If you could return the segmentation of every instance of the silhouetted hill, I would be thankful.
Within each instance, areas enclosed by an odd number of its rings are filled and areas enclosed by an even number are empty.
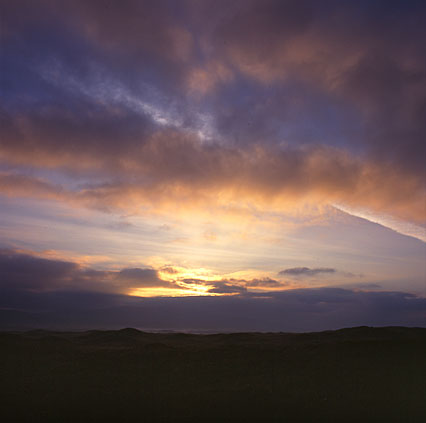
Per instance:
[[[52,332],[41,330],[25,332],[0,332],[0,395],[3,404],[0,409],[0,421],[85,422],[101,421],[120,422],[233,422],[237,421],[280,422],[426,422],[426,328],[389,327],[381,328],[359,327],[317,333],[249,333],[194,335],[178,333],[148,333],[129,328],[116,331]]]

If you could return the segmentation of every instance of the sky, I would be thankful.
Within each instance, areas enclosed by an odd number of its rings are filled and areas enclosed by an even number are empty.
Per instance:
[[[0,329],[53,328],[77,329],[135,327],[152,330],[227,331],[311,331],[363,325],[426,326],[426,13],[426,3],[414,0],[323,0],[227,0],[0,0],[1,36],[0,69]]]

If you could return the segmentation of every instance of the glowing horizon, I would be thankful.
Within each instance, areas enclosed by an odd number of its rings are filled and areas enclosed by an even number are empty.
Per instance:
[[[28,311],[35,300],[63,294],[72,308],[77,307],[73,294],[119,304],[123,299],[205,297],[220,302],[231,298],[262,304],[269,294],[274,301],[297,297],[296,316],[320,313],[324,304],[331,305],[325,314],[340,322],[336,292],[345,292],[354,301],[362,291],[373,302],[380,296],[388,305],[400,294],[405,314],[417,324],[426,318],[426,310],[409,308],[426,297],[426,201],[424,109],[426,86],[423,39],[426,8],[419,4],[354,3],[271,1],[230,2],[140,1],[112,2],[107,8],[101,1],[65,0],[60,5],[47,1],[6,0],[2,6],[0,136],[0,288],[5,294],[0,309]],[[387,313],[371,310],[378,319]]]

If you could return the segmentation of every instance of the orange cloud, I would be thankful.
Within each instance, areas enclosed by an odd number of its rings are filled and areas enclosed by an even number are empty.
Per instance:
[[[232,80],[234,76],[231,70],[221,62],[209,62],[205,67],[196,67],[188,72],[187,81],[187,85],[188,89],[191,94],[203,96],[212,92],[218,84],[226,83]]]
[[[121,169],[119,181],[112,173],[107,183],[93,183],[71,190],[48,181],[17,174],[4,173],[0,174],[0,191],[5,195],[36,197],[68,202],[75,205],[106,210],[123,210],[134,213],[178,212],[214,210],[232,214],[233,210],[244,214],[256,212],[281,211],[290,210],[299,204],[319,204],[338,203],[368,208],[415,222],[424,222],[424,185],[421,179],[385,163],[362,160],[339,150],[328,148],[310,148],[285,150],[269,148],[258,145],[244,150],[216,145],[203,145],[196,139],[175,132],[165,131],[147,140],[140,146],[137,154],[125,155],[116,158],[116,166]],[[107,155],[96,158],[106,164],[114,158]],[[67,166],[72,167],[77,158],[70,153]],[[27,158],[27,164],[38,166],[38,158]],[[46,149],[43,154],[54,162],[54,156]]]

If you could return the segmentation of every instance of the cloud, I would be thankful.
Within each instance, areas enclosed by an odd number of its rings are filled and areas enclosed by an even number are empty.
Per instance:
[[[253,279],[249,281],[246,281],[246,286],[249,287],[254,287],[273,288],[282,287],[286,285],[286,283],[281,281],[279,281],[269,278],[264,278],[260,279]]]
[[[25,252],[17,250],[2,248],[0,252],[0,290],[20,295],[29,292],[85,291],[114,294],[131,294],[138,290],[142,290],[138,295],[164,295],[160,289],[164,288],[175,291],[175,295],[181,295],[195,286],[200,287],[205,287],[206,294],[248,294],[250,288],[263,291],[272,288],[276,289],[286,284],[269,278],[248,280],[242,279],[233,279],[211,280],[200,278],[179,278],[178,272],[171,267],[163,267],[159,269],[136,267],[117,270],[100,270],[91,268],[81,263],[42,257],[34,254],[30,251]],[[166,273],[174,279],[164,280],[159,275],[159,271]]]
[[[125,0],[119,4],[111,4],[107,9],[102,1],[95,1],[89,3],[82,1],[67,2],[70,11],[75,14],[75,19],[71,21],[78,29],[85,31],[87,37],[99,44],[104,48],[119,52],[124,49],[126,53],[125,57],[130,54],[148,57],[153,61],[162,61],[179,62],[188,60],[192,52],[193,42],[190,32],[174,17],[173,8],[167,7],[167,2],[148,1],[143,3],[132,0]]]
[[[238,294],[245,293],[247,292],[247,288],[243,286],[230,284],[226,282],[222,281],[220,282],[216,282],[214,283],[214,287],[209,289],[208,291],[209,293],[226,294]]]
[[[172,266],[164,266],[159,269],[162,272],[170,274],[176,274],[179,272]]]
[[[162,131],[138,145],[137,152],[131,150],[122,154],[104,149],[90,161],[90,153],[85,161],[71,151],[63,155],[57,154],[41,142],[36,155],[26,154],[26,165],[59,169],[65,165],[70,168],[91,165],[91,174],[99,168],[99,175],[90,183],[78,186],[71,191],[36,178],[14,173],[3,173],[1,191],[6,194],[46,198],[54,198],[83,206],[109,210],[126,210],[130,212],[142,212],[141,203],[145,209],[165,211],[173,207],[200,209],[214,206],[224,209],[234,205],[248,210],[254,207],[265,211],[290,209],[297,202],[340,203],[365,207],[417,222],[424,221],[424,196],[422,180],[371,162],[364,162],[341,151],[328,148],[303,148],[282,150],[258,145],[243,149],[226,147],[217,144],[203,145],[193,137],[174,131]],[[18,162],[22,164],[23,157],[18,153]],[[8,157],[7,148],[3,152],[3,158]],[[98,182],[101,176],[106,182]],[[8,158],[13,159],[15,152]]]
[[[60,2],[17,0],[2,2],[2,97],[0,105],[0,195],[35,198],[122,214],[164,213],[190,216],[199,211],[219,217],[228,214],[258,216],[296,210],[301,204],[340,204],[352,209],[363,208],[423,225],[425,221],[425,185],[424,181],[426,72],[424,66],[425,2],[358,2],[270,0],[182,2],[177,13],[175,2],[125,0],[117,2],[66,0]],[[91,269],[78,262],[41,258],[11,250],[0,250],[0,285],[2,306],[36,311],[38,322],[56,321],[79,325],[86,323],[212,327],[268,330],[326,328],[357,324],[416,324],[424,322],[424,299],[401,292],[357,292],[349,290],[289,290],[264,294],[258,291],[276,291],[285,284],[274,279],[218,280],[188,279],[172,282],[162,280],[159,274],[177,275],[171,266],[161,269],[139,267],[110,271]],[[121,295],[137,288],[184,288],[178,283],[201,286],[218,295],[213,298],[140,300]],[[332,275],[334,269],[294,268],[281,271],[282,276],[305,276]],[[92,307],[110,308],[91,316]],[[71,310],[68,321],[61,307]]]
[[[154,269],[146,268],[127,268],[120,271],[103,271],[83,267],[75,263],[38,257],[8,249],[1,249],[0,254],[0,328],[19,329],[41,327],[64,329],[106,328],[135,326],[141,328],[165,328],[179,330],[190,329],[226,331],[230,330],[241,331],[296,331],[321,330],[360,325],[395,325],[424,326],[426,315],[426,299],[409,293],[378,291],[376,285],[363,285],[353,289],[336,288],[294,289],[278,290],[279,282],[269,279],[237,280],[233,279],[212,281],[188,279],[177,283],[198,284],[208,287],[209,293],[221,295],[182,297],[178,298],[158,297],[144,298],[125,295],[129,289],[164,287],[172,288],[174,283],[162,281]]]
[[[155,287],[177,287],[173,284],[163,280],[158,276],[158,272],[156,270],[147,268],[127,268],[118,272],[117,276],[117,280],[119,280],[120,284],[124,284],[126,286],[134,288]]]
[[[42,292],[71,290],[76,291],[83,290],[88,291],[110,293],[128,293],[131,289],[144,288],[158,288],[162,287],[179,288],[174,283],[162,280],[156,270],[148,268],[128,268],[117,271],[91,269],[74,262],[49,259],[10,249],[0,249],[0,289],[19,295],[26,292]]]
[[[315,115],[309,112],[309,103],[317,100],[321,92],[326,94],[328,99],[323,98],[323,105],[330,106],[329,112],[338,113],[339,105],[354,112],[353,117],[359,121],[358,126],[346,125],[346,129],[351,129],[339,135],[354,147],[362,147],[379,159],[392,161],[395,165],[417,173],[421,170],[425,147],[421,140],[425,138],[424,111],[424,101],[426,93],[426,77],[424,65],[424,47],[421,40],[426,36],[425,28],[421,23],[426,15],[426,9],[419,1],[408,4],[395,4],[390,8],[385,1],[373,4],[364,2],[346,3],[305,1],[301,2],[283,1],[252,1],[237,10],[217,27],[213,38],[216,49],[244,74],[268,87],[294,86],[298,89],[297,96],[292,95],[293,90],[280,91],[281,105],[274,99],[259,117],[269,123],[268,112],[279,116],[291,126],[291,118],[298,118],[288,111],[295,107],[305,118],[302,123],[315,121]],[[318,130],[323,133],[327,122],[323,120],[323,125]],[[239,110],[234,116],[238,119]],[[304,133],[299,130],[296,136]]]
[[[280,210],[293,207],[295,202],[339,203],[366,208],[416,222],[424,222],[424,194],[423,159],[425,151],[424,101],[426,93],[423,43],[426,8],[419,1],[389,6],[387,2],[374,3],[267,1],[235,2],[217,7],[216,2],[185,2],[176,15],[173,2],[140,2],[129,0],[105,7],[102,1],[63,1],[60,6],[51,2],[7,1],[4,7],[4,47],[1,54],[5,96],[0,109],[0,161],[13,172],[1,176],[3,194],[37,196],[105,210],[135,211],[142,204],[151,209],[173,210],[180,205],[204,208],[248,205],[245,209]],[[48,170],[61,174],[44,181],[38,173]],[[71,190],[57,183],[65,177]]]
[[[59,286],[67,280],[78,271],[78,265],[74,263],[64,261],[44,259],[24,254],[20,254],[8,249],[0,249],[0,287],[15,290],[41,290],[50,288],[54,286]]]
[[[298,267],[294,267],[296,268],[291,268],[285,269],[279,272],[279,275],[283,275],[284,276],[288,275],[293,276],[314,276],[324,274],[331,274],[336,273],[336,269],[332,268],[316,268]]]
[[[0,297],[0,328],[5,329],[27,329],[32,328],[69,329],[119,328],[132,326],[142,329],[199,330],[230,331],[311,331],[326,330],[365,325],[376,326],[402,325],[424,327],[426,314],[426,299],[402,292],[378,292],[358,291],[336,288],[319,288],[317,289],[301,289],[248,296],[231,295],[227,296],[167,298],[142,298],[81,291],[69,292],[26,292],[17,297],[4,293]]]
[[[207,293],[226,294],[243,294],[252,292],[267,291],[274,289],[282,288],[289,285],[285,282],[279,281],[266,277],[262,278],[244,279],[226,278],[219,280],[214,280],[195,278],[189,278],[179,279],[180,282],[191,285],[197,285],[201,286],[203,285],[209,287]]]

